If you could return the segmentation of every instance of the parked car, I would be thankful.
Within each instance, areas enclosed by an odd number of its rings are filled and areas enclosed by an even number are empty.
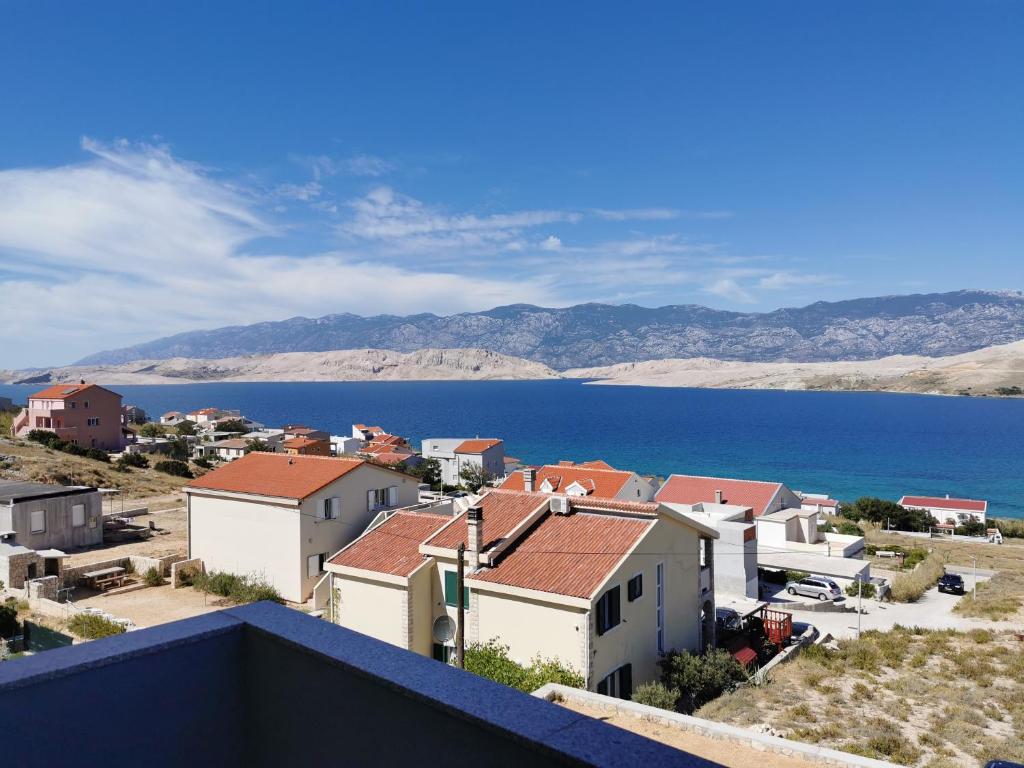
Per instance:
[[[791,581],[786,584],[786,591],[791,595],[802,595],[816,598],[821,601],[838,599],[843,595],[839,587],[834,581],[820,577],[808,577],[797,581]]]
[[[960,575],[948,573],[939,578],[938,585],[939,592],[945,592],[962,595],[965,593],[965,587],[963,579]]]

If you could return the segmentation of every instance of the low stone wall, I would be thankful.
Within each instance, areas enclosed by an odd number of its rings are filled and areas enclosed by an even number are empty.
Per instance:
[[[177,561],[170,566],[170,578],[173,589],[181,586],[179,582],[181,573],[187,573],[204,572],[205,568],[202,560],[197,557],[192,559],[186,559]]]
[[[49,576],[33,579],[26,582],[26,593],[29,600],[41,599],[56,600],[59,583],[58,576]]]
[[[822,747],[759,733],[753,731],[619,699],[550,682],[538,689],[531,695],[551,701],[561,700],[579,703],[588,707],[634,717],[697,734],[706,738],[731,742],[760,751],[780,754],[805,760],[811,764],[857,768],[895,768],[893,763],[868,758]]]
[[[65,585],[75,585],[81,581],[84,573],[112,567],[122,567],[133,570],[137,575],[142,576],[151,568],[155,568],[163,577],[170,573],[174,563],[184,560],[184,555],[172,555],[156,558],[138,555],[131,555],[95,562],[84,565],[63,568],[62,579]]]

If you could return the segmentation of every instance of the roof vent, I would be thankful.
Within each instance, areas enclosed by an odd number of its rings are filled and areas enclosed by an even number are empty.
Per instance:
[[[716,504],[723,504],[723,490],[715,490],[715,500]]]

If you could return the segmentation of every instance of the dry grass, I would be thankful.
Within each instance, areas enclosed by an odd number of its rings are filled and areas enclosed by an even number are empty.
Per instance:
[[[774,670],[772,683],[759,687],[746,687],[712,702],[697,712],[697,716],[741,726],[764,722],[791,738],[911,766],[976,766],[991,758],[1018,759],[1024,745],[1024,647],[1011,632],[934,630],[898,627],[889,632],[866,631],[860,640],[840,641],[833,649],[813,645],[793,661]]]
[[[935,585],[939,578],[943,575],[946,559],[943,553],[933,552],[924,560],[917,565],[912,571],[900,573],[893,578],[891,584],[891,598],[897,602],[916,602],[929,589]]]

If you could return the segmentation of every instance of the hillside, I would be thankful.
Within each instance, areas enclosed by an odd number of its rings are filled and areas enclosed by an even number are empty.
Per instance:
[[[760,313],[737,313],[688,304],[650,308],[629,305],[584,304],[561,309],[516,305],[443,317],[432,315],[359,317],[348,313],[183,333],[131,347],[95,353],[78,362],[84,365],[116,365],[138,360],[215,359],[294,352],[385,349],[408,353],[427,348],[484,349],[537,362],[559,370],[645,360],[704,357],[737,361],[793,361],[802,362],[876,359],[893,355],[939,356],[956,354],[1024,339],[1024,294],[1012,292],[961,291],[950,293],[856,299]]]
[[[705,358],[651,361],[565,371],[566,376],[596,379],[598,384],[645,386],[815,390],[867,390],[945,394],[994,394],[998,387],[1024,387],[1024,340],[953,356],[934,358],[919,356],[893,356],[871,361],[848,361],[825,363],[743,363],[714,360]]]
[[[144,360],[118,365],[86,365],[28,371],[0,371],[0,383],[42,383],[83,379],[108,384],[165,384],[225,381],[375,381],[398,380],[483,380],[556,378],[558,374],[541,364],[478,349],[427,349],[407,354],[377,349],[361,349],[311,353],[299,352],[217,359],[196,359]]]

